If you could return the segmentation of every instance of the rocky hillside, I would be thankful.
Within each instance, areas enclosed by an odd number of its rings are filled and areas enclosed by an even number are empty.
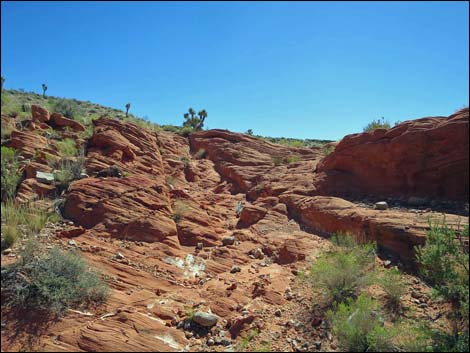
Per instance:
[[[447,327],[448,306],[419,298],[429,298],[430,288],[415,276],[415,246],[425,244],[430,219],[446,220],[447,224],[456,228],[468,224],[469,144],[469,108],[447,117],[426,118],[405,122],[391,129],[345,136],[328,155],[322,147],[289,147],[250,136],[223,130],[199,131],[184,137],[171,132],[151,130],[109,116],[92,119],[92,134],[87,136],[85,124],[33,104],[30,119],[2,115],[2,126],[10,126],[11,134],[2,141],[2,146],[13,148],[18,155],[22,176],[15,193],[16,203],[44,202],[55,206],[63,218],[61,222],[48,225],[38,238],[43,245],[77,249],[90,265],[99,268],[112,292],[105,304],[87,312],[71,311],[59,321],[50,323],[39,332],[22,332],[14,321],[2,322],[2,351],[14,351],[26,348],[53,351],[180,351],[266,349],[289,351],[334,351],[341,349],[324,322],[325,316],[311,311],[312,293],[298,277],[325,251],[332,247],[327,237],[337,232],[348,232],[361,242],[376,242],[379,249],[378,267],[396,266],[412,272],[403,275],[407,284],[403,302],[422,318]],[[81,164],[82,170],[65,184],[56,178],[65,161]],[[2,254],[2,266],[17,260],[21,246],[21,242]],[[66,155],[63,143],[68,140],[77,152]]]

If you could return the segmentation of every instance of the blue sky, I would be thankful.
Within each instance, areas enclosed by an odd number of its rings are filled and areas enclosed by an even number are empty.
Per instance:
[[[250,128],[259,135],[327,139],[339,139],[350,133],[359,132],[371,120],[383,116],[392,122],[434,115],[449,115],[469,102],[469,6],[467,2],[182,2],[1,2],[1,74],[6,78],[5,87],[40,92],[42,82],[47,83],[50,95],[86,100],[121,109],[128,102],[132,103],[131,112],[161,124],[181,124],[188,107],[208,110],[207,127],[243,132]]]

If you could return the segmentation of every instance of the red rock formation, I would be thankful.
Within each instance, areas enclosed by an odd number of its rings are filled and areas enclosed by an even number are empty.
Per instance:
[[[32,121],[36,123],[46,123],[48,122],[50,118],[50,114],[47,109],[41,107],[37,105],[32,105],[31,107],[32,117]]]
[[[81,131],[85,131],[85,127],[80,123],[71,119],[69,119],[65,117],[58,113],[53,113],[50,117],[48,124],[54,128],[63,128],[68,127],[75,131],[79,132]]]
[[[405,196],[420,196],[434,199],[469,200],[469,110],[467,108],[447,117],[436,117],[407,121],[389,130],[382,129],[345,136],[336,147],[335,151],[325,158],[317,167],[318,177],[317,189],[322,195],[378,195],[398,197]]]

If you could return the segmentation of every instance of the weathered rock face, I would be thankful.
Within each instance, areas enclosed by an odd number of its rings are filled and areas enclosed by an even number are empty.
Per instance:
[[[376,242],[379,246],[396,254],[406,261],[414,258],[414,246],[425,245],[426,231],[429,227],[429,220],[442,222],[444,215],[437,213],[420,212],[421,213],[386,210],[386,211],[362,208],[344,199],[334,197],[318,196],[282,195],[281,200],[287,204],[290,212],[295,218],[315,232],[322,234],[331,234],[339,232],[352,234],[359,242]],[[461,217],[448,214],[444,217],[448,225],[457,229],[460,223],[466,221]]]
[[[31,106],[32,116],[32,120],[33,122],[44,123],[48,122],[50,117],[50,113],[46,109],[41,107],[37,105],[33,105]]]
[[[93,229],[96,233],[107,234],[117,238],[137,241],[162,242],[174,246],[178,244],[175,224],[170,217],[172,213],[169,202],[169,198],[160,182],[144,176],[131,176],[124,178],[107,178],[103,179],[87,178],[72,183],[69,189],[69,193],[64,207],[65,215],[78,224],[88,229]]]
[[[65,117],[58,113],[53,113],[50,117],[48,124],[55,128],[61,128],[68,127],[75,131],[85,131],[85,127],[80,123],[71,119],[69,119]]]
[[[433,117],[404,122],[389,130],[379,129],[371,132],[349,135],[343,138],[334,151],[317,166],[318,175],[317,190],[324,195],[356,195],[413,196],[454,200],[469,200],[469,110],[466,108],[448,117]]]
[[[122,122],[108,118],[101,118],[94,121],[94,133],[89,144],[87,154],[87,171],[92,173],[97,172],[112,165],[117,165],[121,170],[140,174],[163,175],[163,170],[162,159],[158,147],[156,135],[133,124]]]
[[[266,141],[245,135],[222,130],[209,130],[191,134],[189,139],[192,151],[205,150],[207,154],[207,158],[214,162],[216,170],[225,178],[233,184],[233,191],[247,193],[249,197],[253,199],[262,196],[277,195],[289,189],[295,189],[302,193],[308,193],[312,188],[312,172],[321,156],[320,150],[316,148],[294,148],[271,143]]]

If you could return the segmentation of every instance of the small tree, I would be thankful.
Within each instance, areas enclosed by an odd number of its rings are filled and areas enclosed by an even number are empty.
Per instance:
[[[128,112],[131,106],[130,102],[129,104],[128,102],[125,106],[126,110],[126,119],[128,116]]]
[[[48,88],[43,82],[42,86],[43,92],[43,98],[45,98],[45,94]]]
[[[253,136],[253,130],[252,129],[248,129],[246,132],[247,135]]]
[[[183,124],[184,127],[189,127],[193,129],[194,131],[198,131],[202,130],[204,123],[205,120],[208,115],[206,111],[202,110],[196,114],[195,110],[193,108],[189,108],[187,113],[184,114],[184,118],[185,120]]]
[[[3,85],[5,81],[5,79],[2,75],[1,78],[1,90],[3,90]]]

